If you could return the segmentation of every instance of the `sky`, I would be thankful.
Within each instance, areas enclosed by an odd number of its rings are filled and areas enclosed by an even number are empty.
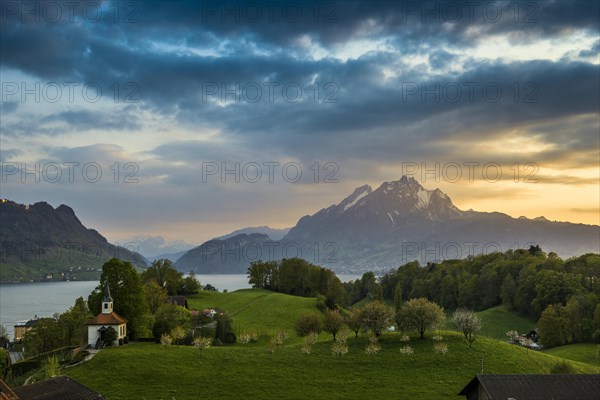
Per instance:
[[[49,2],[0,1],[0,70],[1,90],[0,157],[2,177],[0,196],[25,204],[41,201],[72,206],[81,221],[117,244],[143,234],[196,244],[243,227],[265,225],[280,228],[292,226],[302,217],[339,202],[364,183],[375,187],[408,174],[428,189],[441,188],[459,208],[590,224],[600,224],[600,4],[595,1],[287,1],[283,2],[103,1]]]

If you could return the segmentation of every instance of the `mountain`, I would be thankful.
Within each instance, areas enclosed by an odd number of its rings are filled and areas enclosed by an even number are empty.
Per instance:
[[[150,261],[157,259],[165,258],[170,259],[175,256],[184,254],[188,250],[196,246],[181,240],[176,240],[170,241],[160,236],[154,236],[138,235],[126,241],[129,248],[134,248],[147,259]]]
[[[212,240],[218,239],[223,240],[228,239],[237,236],[241,234],[249,234],[258,233],[266,235],[273,240],[281,240],[288,233],[291,228],[284,228],[280,229],[272,228],[268,226],[261,226],[257,227],[249,227],[236,230],[228,234],[218,237]]]
[[[275,241],[266,236],[233,236],[221,242],[207,242],[202,253],[190,251],[179,260],[176,266],[202,273],[244,273],[253,257],[247,256],[260,253],[264,261],[297,256],[340,272],[362,272],[370,270],[386,270],[417,259],[421,264],[455,258],[464,258],[470,255],[540,245],[545,251],[553,251],[563,258],[590,252],[600,253],[600,226],[548,221],[545,217],[530,219],[524,217],[514,218],[499,212],[489,213],[458,209],[447,195],[438,189],[427,190],[413,178],[404,176],[397,181],[385,182],[374,190],[368,185],[360,186],[339,203],[302,218],[281,240]]]
[[[32,205],[25,205],[2,199],[0,203],[0,279],[4,282],[11,282],[29,280],[97,279],[100,275],[98,268],[110,258],[115,257],[128,261],[139,267],[143,267],[147,265],[142,256],[125,248],[112,245],[97,230],[85,228],[70,207],[64,205],[54,208],[46,202],[39,202]]]
[[[245,273],[250,262],[259,260],[274,259],[268,256],[271,245],[277,245],[278,243],[271,240],[266,234],[256,233],[247,234],[243,233],[232,237],[224,239],[213,239],[195,248],[190,250],[182,256],[175,262],[175,266],[178,270],[186,273],[192,271],[196,273],[207,274]]]
[[[147,259],[150,263],[156,260],[161,259],[167,259],[173,262],[174,263],[182,256],[187,253],[188,250],[183,250],[183,251],[172,253],[159,254],[155,256],[151,257],[146,257]]]

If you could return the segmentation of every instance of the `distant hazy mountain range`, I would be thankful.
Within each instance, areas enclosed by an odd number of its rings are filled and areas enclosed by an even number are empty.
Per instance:
[[[32,205],[25,205],[2,199],[0,203],[0,279],[6,282],[45,279],[49,280],[66,279],[88,279],[99,275],[97,270],[108,258],[115,257],[129,261],[139,267],[146,267],[146,262],[141,255],[110,243],[96,230],[86,228],[79,220],[72,209],[64,204],[55,209],[47,203],[39,202]]]
[[[339,203],[302,218],[290,229],[275,229],[265,226],[244,228],[214,239],[195,247],[183,241],[170,242],[161,237],[137,237],[137,247],[131,246],[146,256],[112,245],[96,231],[83,226],[70,207],[63,205],[55,208],[43,202],[27,206],[4,200],[0,204],[0,272],[3,280],[25,274],[33,276],[45,271],[54,271],[65,266],[98,266],[109,257],[120,257],[142,267],[154,259],[165,258],[173,260],[178,269],[185,272],[208,273],[245,273],[251,261],[297,257],[339,271],[360,273],[369,270],[385,270],[415,260],[425,263],[514,248],[527,248],[532,244],[540,245],[547,252],[552,251],[564,258],[589,252],[600,253],[600,226],[549,221],[545,218],[514,218],[499,212],[464,211],[457,208],[448,196],[438,189],[427,190],[412,178],[403,177],[397,181],[385,182],[375,190],[367,185],[359,187]]]
[[[140,236],[135,236],[125,241],[128,248],[135,249],[146,258],[149,262],[151,262],[157,259],[170,259],[171,261],[175,261],[182,255],[196,245],[180,240],[167,240],[160,236],[156,236],[138,235]]]
[[[491,213],[459,210],[448,196],[438,189],[427,190],[412,178],[403,177],[397,181],[385,182],[375,190],[367,185],[358,188],[339,203],[302,218],[284,237],[278,240],[265,233],[248,234],[244,232],[212,240],[187,252],[176,263],[176,267],[185,272],[192,270],[198,273],[245,273],[249,263],[257,259],[268,260],[299,256],[309,261],[339,271],[358,272],[393,268],[414,259],[423,263],[452,258],[463,258],[469,255],[518,248],[527,248],[532,244],[540,245],[545,251],[553,251],[563,258],[590,252],[600,253],[600,226],[548,221],[545,217],[530,219],[524,217],[514,218],[499,212]]]

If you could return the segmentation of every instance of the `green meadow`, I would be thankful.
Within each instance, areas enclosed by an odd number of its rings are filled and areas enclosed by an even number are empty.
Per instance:
[[[344,399],[383,398],[408,399],[461,399],[456,393],[483,367],[484,373],[549,373],[552,367],[564,359],[551,354],[530,350],[488,337],[479,337],[470,350],[462,335],[449,331],[430,332],[424,341],[412,336],[409,343],[400,342],[401,334],[387,333],[380,338],[381,351],[375,355],[365,354],[365,348],[369,341],[368,336],[349,334],[348,353],[340,357],[331,353],[332,338],[323,332],[309,355],[301,353],[302,339],[295,337],[293,323],[298,315],[307,311],[317,312],[315,299],[297,297],[261,290],[242,290],[229,293],[201,293],[188,299],[191,308],[221,307],[232,315],[237,332],[253,331],[259,334],[259,342],[209,348],[201,351],[193,347],[169,346],[147,343],[134,343],[118,348],[104,349],[88,362],[61,371],[113,399],[149,399],[179,400],[218,396],[229,398]],[[273,352],[267,351],[268,337],[281,328],[290,333],[290,340]],[[577,373],[600,373],[600,366],[586,363],[587,357],[567,361]],[[443,336],[449,350],[443,357],[432,351],[434,334]],[[414,354],[404,355],[398,350],[407,344],[413,348]],[[495,314],[506,315],[502,310],[495,310]]]

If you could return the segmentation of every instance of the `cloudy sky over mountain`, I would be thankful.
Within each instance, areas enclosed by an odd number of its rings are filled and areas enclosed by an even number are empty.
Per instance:
[[[95,227],[114,242],[142,233],[197,243],[244,226],[290,227],[302,216],[344,199],[357,186],[396,179],[410,173],[428,189],[439,187],[462,209],[472,209],[593,224],[599,224],[600,5],[594,1],[416,2],[412,1],[218,2],[19,2],[2,0],[0,36],[2,196],[25,204],[43,200],[72,206],[84,224]]]

